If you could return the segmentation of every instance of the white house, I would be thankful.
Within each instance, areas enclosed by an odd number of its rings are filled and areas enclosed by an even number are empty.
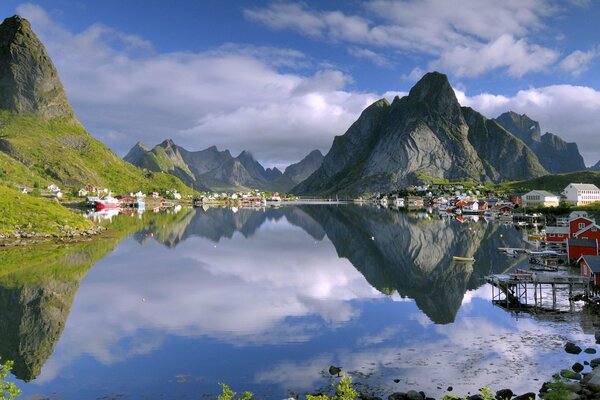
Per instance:
[[[596,185],[592,184],[575,183],[571,183],[564,189],[562,193],[565,197],[568,203],[579,206],[580,205],[584,205],[600,201],[600,189]]]
[[[559,204],[559,196],[544,190],[535,190],[529,192],[522,196],[523,207],[538,207],[542,206],[547,207],[557,207]]]

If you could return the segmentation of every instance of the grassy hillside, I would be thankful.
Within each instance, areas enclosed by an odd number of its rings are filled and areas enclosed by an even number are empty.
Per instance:
[[[590,183],[600,187],[600,172],[590,171],[580,171],[571,173],[557,174],[548,175],[525,181],[519,181],[503,183],[498,186],[506,191],[525,192],[536,189],[549,191],[559,193],[570,183]]]
[[[120,193],[141,190],[145,192],[158,189],[176,189],[184,194],[192,191],[176,177],[166,174],[144,171],[125,162],[106,146],[91,136],[75,119],[67,118],[44,119],[33,115],[20,115],[6,111],[0,111],[0,145],[2,169],[9,172],[0,174],[0,184],[15,186],[31,184],[38,181],[43,184],[51,181],[61,185],[76,188],[89,184],[110,189]]]
[[[60,233],[60,226],[68,225],[73,228],[80,229],[87,229],[94,226],[89,220],[64,207],[49,199],[34,197],[28,194],[23,194],[11,188],[0,186],[0,234],[12,234],[15,230],[15,225],[20,226],[24,232],[33,232],[45,234],[56,234]]]

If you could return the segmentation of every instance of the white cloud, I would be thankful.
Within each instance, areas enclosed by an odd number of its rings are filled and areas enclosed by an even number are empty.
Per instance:
[[[476,76],[498,69],[506,69],[509,75],[519,77],[531,72],[543,71],[556,63],[559,55],[557,51],[531,42],[530,35],[546,28],[544,23],[546,18],[559,12],[560,8],[548,1],[538,0],[496,2],[492,0],[481,1],[473,0],[464,1],[456,0],[407,0],[403,1],[373,0],[363,5],[371,19],[338,11],[323,11],[314,9],[302,4],[272,3],[265,8],[245,9],[245,17],[275,30],[291,29],[313,38],[399,50],[407,54],[421,53],[433,58],[428,67],[441,66],[459,75]],[[362,56],[367,56],[366,51],[374,51],[369,49],[361,49]]]
[[[520,77],[529,72],[542,71],[558,59],[558,52],[536,45],[529,44],[523,39],[517,40],[509,35],[503,35],[484,45],[467,47],[457,47],[442,53],[440,59],[430,64],[434,68],[440,68],[453,71],[458,76],[478,76],[488,71],[500,68],[506,68],[508,75],[515,77]]]
[[[391,62],[384,56],[368,49],[362,48],[357,48],[356,47],[348,49],[349,54],[355,57],[369,60],[376,65],[383,67],[387,67],[391,65]]]
[[[598,47],[585,52],[578,50],[573,52],[563,59],[559,64],[562,69],[572,74],[577,77],[586,72],[589,67],[590,63],[599,56]]]
[[[296,50],[226,44],[216,49],[194,53],[158,53],[142,38],[122,33],[102,25],[93,25],[76,34],[57,24],[41,7],[29,4],[19,7],[18,12],[30,20],[35,32],[41,37],[58,69],[77,116],[92,133],[122,155],[139,139],[152,146],[168,137],[192,151],[215,145],[237,152],[247,149],[268,165],[296,162],[316,147],[327,152],[334,136],[344,133],[365,107],[378,98],[375,94],[350,92],[345,87],[353,82],[351,77],[336,69],[315,67],[310,59]]]
[[[600,122],[597,117],[600,112],[600,91],[588,87],[569,85],[553,85],[551,86],[521,90],[512,96],[503,96],[486,93],[470,96],[463,92],[456,91],[459,102],[463,105],[469,106],[481,112],[489,118],[494,118],[507,111],[511,110],[521,114],[525,113],[531,118],[540,122],[543,132],[547,131],[557,134],[567,141],[576,142],[588,166],[596,163],[600,157],[600,143],[598,139],[600,130]]]

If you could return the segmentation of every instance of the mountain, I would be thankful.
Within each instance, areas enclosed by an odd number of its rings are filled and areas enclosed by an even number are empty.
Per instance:
[[[248,151],[242,151],[237,157],[233,157],[229,150],[219,151],[215,146],[199,151],[189,151],[175,144],[170,138],[150,150],[141,143],[135,144],[123,159],[128,162],[139,167],[156,172],[163,172],[177,176],[185,183],[197,189],[220,191],[255,189],[286,192],[317,169],[323,158],[322,154],[317,150],[313,151],[301,161],[288,167],[283,174],[277,167],[265,169]]]
[[[60,81],[58,73],[43,45],[31,28],[29,22],[17,15],[4,20],[0,26],[0,160],[3,166],[0,176],[0,184],[9,186],[38,185],[44,186],[51,182],[74,188],[89,184],[122,192],[163,188],[174,188],[184,192],[189,190],[182,182],[173,176],[145,172],[126,163],[106,146],[91,136],[77,120]]]
[[[595,171],[599,171],[600,173],[600,161],[598,161],[595,165],[589,168],[590,170]]]
[[[533,120],[525,114],[520,115],[514,112],[510,111],[501,115],[495,119],[499,124],[525,142],[533,151],[537,156],[541,164],[551,173],[559,173],[579,171],[586,169],[583,158],[579,152],[578,147],[576,143],[569,143],[565,141],[557,135],[549,132],[542,135],[539,122]]]
[[[368,192],[388,192],[424,179],[436,178],[491,182],[533,178],[548,173],[527,145],[494,121],[469,108],[460,106],[446,76],[436,72],[427,73],[410,91],[409,95],[402,98],[396,97],[391,104],[383,98],[369,106],[351,126],[344,135],[336,137],[320,168],[291,191],[297,194],[325,194],[340,193],[353,195]]]
[[[19,113],[29,113],[44,117],[73,117],[74,113],[68,101],[57,72],[43,45],[32,31],[29,22],[18,16],[5,19],[0,26],[0,86],[0,108]]]

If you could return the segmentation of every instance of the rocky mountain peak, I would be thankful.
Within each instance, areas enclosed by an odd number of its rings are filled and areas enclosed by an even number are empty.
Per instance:
[[[530,145],[534,142],[541,142],[541,129],[538,121],[533,120],[525,114],[519,114],[512,111],[504,113],[495,119],[496,121],[505,128],[527,144]]]
[[[460,106],[453,89],[450,84],[446,75],[438,72],[429,72],[422,77],[411,89],[409,93],[409,99],[426,103],[431,108],[437,110],[440,114],[449,116],[450,115],[460,115]]]
[[[16,15],[4,20],[0,26],[0,109],[26,114],[35,114],[46,118],[65,117],[73,118],[74,114],[68,101],[56,69],[42,43],[32,30],[28,20]]]

